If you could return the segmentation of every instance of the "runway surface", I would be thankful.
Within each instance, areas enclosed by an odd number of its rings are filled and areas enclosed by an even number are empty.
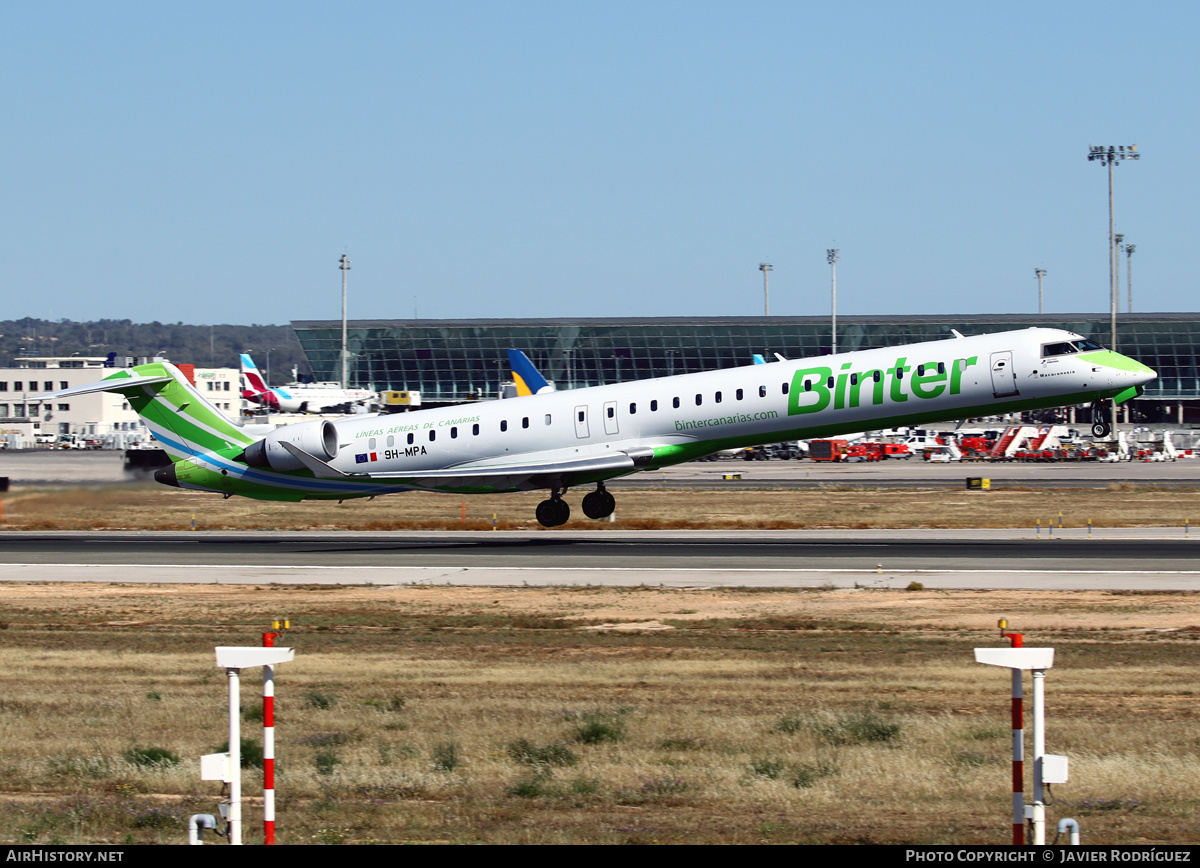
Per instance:
[[[709,462],[690,462],[659,471],[640,473],[610,482],[613,489],[632,488],[750,488],[819,488],[828,486],[954,488],[964,487],[966,477],[989,477],[995,487],[1104,487],[1116,482],[1190,489],[1200,487],[1200,459],[1159,462],[970,463],[934,464],[915,459],[849,464],[790,460],[750,461],[728,459]],[[33,487],[92,486],[137,483],[154,486],[148,475],[123,471],[123,453],[110,451],[0,451],[0,476],[9,478],[14,489]]]
[[[1200,538],[1187,537],[1183,528],[1098,529],[1089,540],[1085,530],[1071,529],[1036,535],[1029,530],[746,531],[530,532],[263,533],[51,532],[0,534],[0,581],[63,581],[181,583],[556,585],[821,587],[904,587],[915,580],[930,588],[1200,590]]]
[[[556,585],[821,587],[904,587],[915,580],[931,588],[1200,590],[1200,562],[1192,553],[1199,540],[1187,538],[1182,528],[1099,529],[1089,541],[1084,530],[1035,533],[1029,528],[1004,530],[742,531],[604,531],[324,533],[208,532],[0,533],[0,581],[54,581],[214,583]],[[613,488],[963,487],[967,476],[988,476],[996,487],[1105,487],[1118,483],[1169,486],[1185,498],[1200,484],[1200,459],[1165,463],[933,465],[915,460],[839,465],[799,461],[725,461],[689,463],[612,482]],[[43,485],[112,485],[131,480],[122,470],[120,452],[0,452],[0,475],[8,475],[15,489]]]

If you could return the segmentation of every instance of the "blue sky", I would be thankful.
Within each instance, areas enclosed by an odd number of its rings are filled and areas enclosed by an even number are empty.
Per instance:
[[[1047,313],[1108,311],[1107,173],[1086,159],[1088,144],[1138,144],[1143,158],[1116,168],[1117,230],[1138,246],[1133,258],[1136,310],[1194,310],[1192,248],[1199,235],[1200,168],[1184,146],[1198,139],[1197,4],[908,2],[396,2],[8,3],[0,7],[0,156],[0,269],[8,317],[272,323],[340,316],[340,255],[349,254],[351,318],[761,314],[761,261],[771,261],[772,314],[827,314],[829,307],[828,247],[839,247],[839,313],[1036,313],[1035,266],[1046,268]]]

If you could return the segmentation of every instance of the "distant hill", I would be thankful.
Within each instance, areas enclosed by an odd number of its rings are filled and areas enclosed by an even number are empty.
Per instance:
[[[54,321],[26,318],[18,320],[0,320],[0,365],[11,367],[20,356],[105,356],[112,351],[122,356],[166,355],[172,362],[193,364],[202,367],[238,367],[238,353],[250,351],[260,369],[266,368],[269,359],[272,383],[290,382],[292,366],[298,367],[302,375],[311,374],[298,341],[290,325],[189,325],[182,323],[134,323],[129,320],[101,320],[92,322]]]

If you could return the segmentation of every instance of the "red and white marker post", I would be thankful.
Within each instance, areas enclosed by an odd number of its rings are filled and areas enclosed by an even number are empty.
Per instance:
[[[242,845],[242,832],[240,748],[240,670],[258,666],[271,667],[294,659],[294,650],[290,648],[272,648],[229,646],[217,646],[216,651],[217,665],[226,670],[229,690],[229,749],[227,754],[217,754],[202,758],[202,773],[205,779],[217,779],[205,775],[205,761],[214,757],[223,761],[216,764],[224,767],[220,770],[221,776],[229,782],[229,792],[227,826],[230,845]],[[211,768],[207,771],[219,771]]]
[[[263,728],[264,787],[263,802],[264,844],[269,845],[275,844],[275,748],[274,725],[274,665],[263,665]],[[263,648],[272,648],[276,638],[283,635],[283,631],[290,627],[290,621],[272,621],[272,632],[262,633]]]
[[[1025,845],[1024,823],[1025,813],[1023,784],[1024,766],[1023,671],[1032,670],[1034,678],[1034,798],[1032,813],[1034,839],[1031,844],[1045,845],[1045,812],[1043,774],[1044,762],[1044,682],[1045,670],[1053,666],[1054,648],[1023,648],[1023,635],[1018,633],[1001,633],[1013,643],[1011,648],[975,648],[976,662],[1010,669],[1012,682],[1011,706],[1012,726],[1012,832],[1014,845]],[[1003,632],[1008,622],[1001,620],[1000,626]]]

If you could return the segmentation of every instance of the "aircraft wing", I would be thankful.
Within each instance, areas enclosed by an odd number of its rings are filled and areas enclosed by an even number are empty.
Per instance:
[[[385,480],[399,482],[411,481],[423,487],[494,487],[498,485],[531,489],[570,486],[579,477],[601,472],[631,471],[649,464],[655,455],[652,448],[640,447],[593,457],[563,461],[538,461],[496,465],[471,464],[422,471],[375,473],[345,473],[288,443],[280,444],[319,478]]]

